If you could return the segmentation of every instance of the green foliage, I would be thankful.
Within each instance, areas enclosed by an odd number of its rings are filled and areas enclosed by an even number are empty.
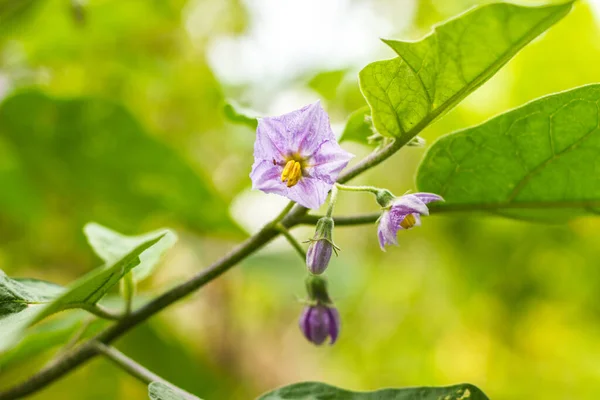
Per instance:
[[[369,107],[365,106],[351,113],[347,121],[343,132],[339,140],[340,142],[351,141],[367,145],[370,144],[369,138],[375,134],[371,119],[370,112],[371,112]]]
[[[258,114],[250,110],[244,108],[230,100],[231,101],[226,102],[223,109],[226,118],[230,121],[234,123],[245,125],[249,127],[254,130],[256,130],[258,123]]]
[[[158,236],[163,237],[157,243],[149,248],[140,255],[140,263],[132,272],[135,283],[148,277],[156,266],[165,252],[173,246],[177,240],[176,234],[172,231],[163,229],[144,234],[137,236],[126,236],[112,230],[96,223],[87,223],[84,228],[84,232],[90,245],[98,256],[108,264],[114,263],[132,251],[138,246]]]
[[[600,159],[597,154],[600,143],[599,117],[600,85],[590,85],[536,100],[524,106],[506,113],[478,126],[443,137],[430,148],[419,169],[417,183],[420,190],[438,193],[447,200],[439,208],[498,211],[507,216],[555,220],[563,215],[571,216],[583,213],[590,207],[600,207]]]
[[[522,48],[568,13],[572,3],[560,5],[534,8],[505,4],[494,4],[481,7],[437,27],[432,34],[418,42],[384,41],[398,54],[398,58],[371,63],[360,72],[360,86],[371,108],[374,126],[380,134],[407,142],[427,125],[451,109],[470,93],[490,78]]]
[[[2,317],[0,327],[0,352],[16,343],[25,328],[59,311],[74,308],[81,308],[88,309],[93,306],[127,273],[133,268],[140,263],[140,255],[164,237],[160,236],[145,241],[120,259],[109,265],[92,271],[75,282],[65,290],[46,282],[31,280],[14,280],[3,275],[0,284],[0,293],[2,293]]]
[[[226,204],[215,194],[211,185],[194,171],[172,150],[147,134],[133,117],[122,106],[96,98],[57,99],[35,91],[11,96],[0,107],[0,131],[8,153],[16,160],[13,164],[19,167],[15,173],[0,174],[0,185],[9,192],[15,188],[22,197],[21,207],[31,208],[12,213],[17,206],[16,202],[6,209],[0,209],[0,215],[17,224],[23,223],[23,215],[41,213],[35,206],[35,199],[44,199],[43,215],[55,217],[72,222],[72,230],[91,219],[105,222],[112,226],[135,227],[148,216],[158,212],[197,232],[237,230],[229,219]]]
[[[337,399],[352,400],[467,400],[486,400],[488,399],[483,392],[473,385],[467,384],[462,384],[445,387],[427,387],[392,389],[386,389],[370,392],[354,392],[317,382],[305,382],[290,385],[262,395],[258,400],[298,400],[302,399],[325,400],[333,400]]]
[[[156,382],[151,382],[148,386],[148,392],[150,400],[200,400],[199,398],[182,392],[176,389],[169,385],[162,382],[154,381]]]
[[[334,70],[322,72],[315,75],[308,81],[307,86],[312,89],[325,99],[330,100],[335,99],[338,91],[338,88],[348,71],[343,69],[341,70]]]

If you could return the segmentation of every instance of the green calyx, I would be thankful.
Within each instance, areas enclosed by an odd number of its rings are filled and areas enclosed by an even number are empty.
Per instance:
[[[381,207],[384,208],[388,208],[391,204],[395,198],[395,197],[389,190],[385,189],[380,189],[376,194],[376,200]]]
[[[327,290],[327,282],[323,276],[317,275],[310,275],[305,279],[306,287],[309,298],[310,301],[317,304],[321,304],[328,305],[332,303]]]

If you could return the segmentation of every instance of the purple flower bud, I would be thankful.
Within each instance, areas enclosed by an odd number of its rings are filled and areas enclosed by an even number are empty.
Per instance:
[[[308,249],[306,256],[306,260],[307,266],[310,272],[317,275],[322,274],[326,269],[328,265],[333,252],[333,245],[329,241],[325,239],[312,241]]]
[[[313,274],[320,275],[326,270],[333,252],[337,252],[338,249],[333,242],[333,234],[334,222],[332,218],[328,217],[323,217],[317,222],[315,234],[313,238],[308,241],[312,242],[309,246],[306,256],[306,263],[309,271]]]
[[[330,344],[334,344],[338,336],[340,329],[340,321],[339,314],[336,308],[320,304],[310,306],[306,306],[299,320],[300,329],[301,329],[305,337],[311,342],[317,345],[321,345],[325,341],[327,337],[330,337]]]

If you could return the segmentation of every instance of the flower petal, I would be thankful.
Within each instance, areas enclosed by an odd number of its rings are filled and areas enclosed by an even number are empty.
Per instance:
[[[329,140],[322,143],[314,152],[308,162],[308,166],[306,169],[307,174],[311,176],[331,184],[334,184],[339,174],[347,165],[354,155],[342,149],[336,141]]]
[[[418,213],[422,215],[429,215],[429,211],[425,203],[418,197],[413,194],[408,194],[395,199],[392,204],[391,208],[391,212],[398,215],[413,213]]]
[[[414,196],[418,198],[424,203],[426,204],[431,202],[440,201],[444,201],[443,197],[433,193],[420,192],[418,193],[411,194]]]
[[[333,307],[329,307],[328,310],[329,320],[330,318],[329,329],[330,343],[331,345],[335,343],[339,335],[340,328],[341,324],[339,313],[337,309]]]
[[[256,160],[253,165],[250,175],[253,185],[253,189],[258,189],[268,193],[275,193],[283,195],[286,195],[286,190],[287,188],[284,182],[281,182],[281,175],[283,167],[279,165],[273,165],[272,162],[264,160]]]
[[[328,140],[335,141],[335,136],[330,126],[329,116],[322,107],[319,100],[300,109],[278,117],[285,126],[288,134],[290,148],[297,152],[303,157],[310,157],[318,148],[323,142]]]
[[[274,159],[278,162],[282,162],[287,154],[291,152],[288,141],[288,139],[285,135],[286,131],[285,126],[275,118],[268,117],[266,118],[259,118],[258,123],[256,139],[254,147],[254,156],[255,160],[264,160],[271,161]]]
[[[309,177],[302,177],[296,185],[290,188],[283,185],[287,190],[287,194],[285,196],[303,206],[307,208],[317,209],[325,202],[328,193],[331,189],[333,185],[321,180]]]
[[[379,221],[378,228],[378,237],[381,249],[385,252],[385,245],[397,245],[397,233],[400,227],[397,221],[400,216],[395,216],[389,211],[384,211]]]

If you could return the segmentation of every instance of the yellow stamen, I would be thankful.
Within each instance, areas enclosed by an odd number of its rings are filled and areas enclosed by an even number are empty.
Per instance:
[[[291,187],[297,184],[300,179],[302,175],[302,171],[301,164],[297,161],[293,160],[289,160],[286,164],[282,172],[281,177],[281,181],[283,182],[287,181],[287,187]]]
[[[416,223],[416,219],[414,215],[412,214],[407,214],[400,224],[401,227],[405,229],[408,229],[413,227]]]

